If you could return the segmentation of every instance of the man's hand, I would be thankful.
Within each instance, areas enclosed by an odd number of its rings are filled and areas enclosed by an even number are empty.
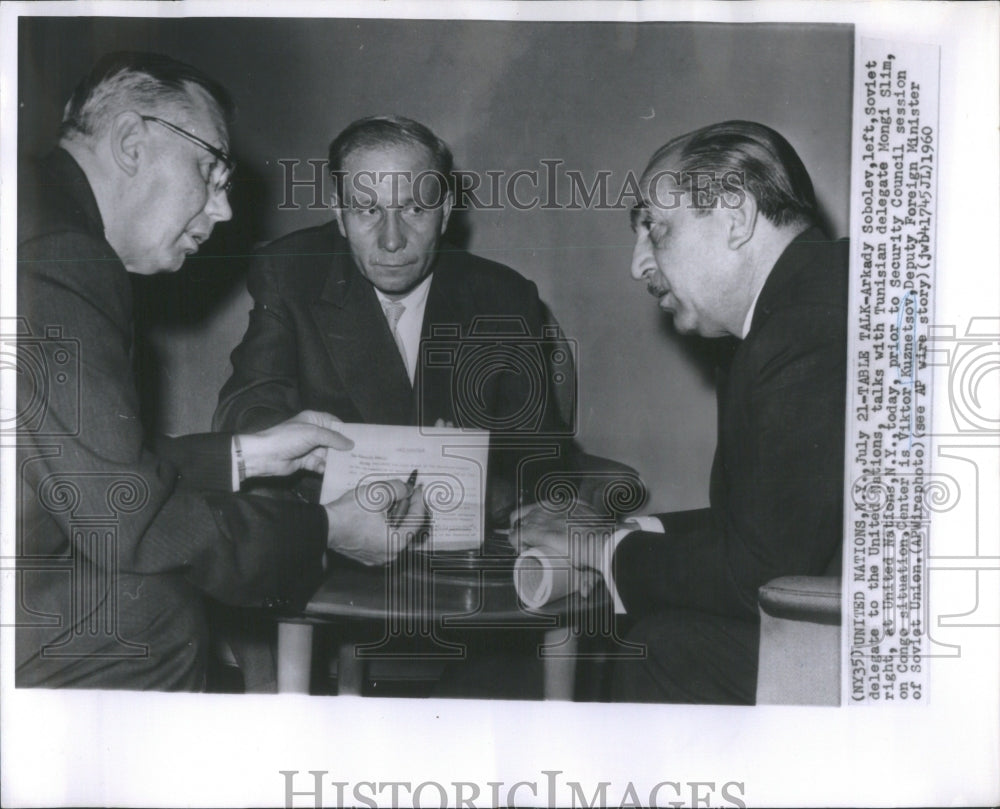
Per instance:
[[[541,550],[551,556],[566,559],[580,577],[578,589],[585,598],[591,591],[599,576],[604,549],[602,533],[583,531],[571,538],[568,518],[571,511],[575,517],[596,517],[597,513],[583,502],[574,502],[567,507],[562,507],[549,502],[541,502],[518,508],[511,514],[510,523],[511,527],[510,542],[519,550],[531,547]]]
[[[297,415],[271,428],[252,434],[240,435],[239,439],[248,478],[258,477],[285,476],[303,469],[321,474],[325,469],[327,449],[348,450],[353,447],[353,442],[335,430],[342,422],[333,415],[315,411],[303,411]]]
[[[428,527],[428,511],[424,502],[422,484],[411,489],[404,481],[393,479],[360,486],[325,506],[328,517],[328,548],[365,565],[381,565],[393,560],[403,548],[415,540],[426,535]],[[388,512],[395,503],[391,525]]]

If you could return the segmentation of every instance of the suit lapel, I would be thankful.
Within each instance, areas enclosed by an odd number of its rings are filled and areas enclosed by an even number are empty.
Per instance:
[[[458,358],[458,348],[468,326],[463,289],[449,253],[445,252],[439,257],[429,292],[424,314],[415,386],[421,401],[419,419],[423,425],[433,425],[437,419],[457,423],[453,389],[457,371],[454,360]]]
[[[784,250],[769,275],[760,292],[747,340],[756,334],[770,315],[774,306],[782,301],[787,294],[786,288],[789,283],[793,283],[801,267],[803,256],[810,256],[810,245],[817,243],[828,243],[830,240],[820,228],[813,226],[800,233]]]
[[[347,392],[366,423],[414,424],[415,398],[406,370],[373,289],[360,275],[354,266],[345,241],[333,253],[333,264],[319,300],[311,306],[312,312],[331,361]]]
[[[737,341],[731,360],[719,376],[717,389],[718,409],[718,431],[719,437],[712,475],[713,502],[725,502],[725,495],[717,494],[725,485],[735,458],[745,454],[743,447],[753,433],[745,403],[751,399],[756,366],[757,336],[775,308],[787,300],[789,284],[794,283],[802,263],[803,247],[807,252],[809,243],[830,241],[822,231],[814,226],[802,232],[787,246],[770,273],[759,294],[750,329],[745,339]],[[719,450],[722,446],[727,448],[729,457],[723,457]],[[733,350],[728,346],[723,346],[723,352]]]

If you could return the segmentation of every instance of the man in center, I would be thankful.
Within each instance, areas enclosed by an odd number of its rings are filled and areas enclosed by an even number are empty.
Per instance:
[[[504,362],[502,354],[478,356],[476,369],[421,361],[421,343],[431,339],[453,344],[472,338],[485,344],[542,337],[547,318],[535,285],[508,267],[476,256],[442,241],[452,210],[452,155],[447,145],[424,125],[400,116],[375,116],[353,122],[332,141],[329,151],[334,221],[298,231],[272,243],[252,260],[247,284],[254,301],[246,334],[232,355],[233,374],[221,390],[214,429],[263,429],[307,408],[332,413],[345,422],[430,426],[441,424],[494,430],[488,477],[490,514],[503,516],[516,498],[518,461],[539,451],[538,438],[566,433],[548,372],[542,380]]]

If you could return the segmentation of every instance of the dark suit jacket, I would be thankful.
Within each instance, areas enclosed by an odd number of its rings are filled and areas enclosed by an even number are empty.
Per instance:
[[[85,621],[78,604],[104,601],[103,594],[72,592],[65,562],[138,574],[177,574],[222,602],[246,605],[276,605],[304,601],[317,585],[326,536],[326,515],[319,506],[231,494],[230,435],[204,435],[158,440],[154,449],[144,441],[131,358],[133,335],[131,287],[126,269],[104,238],[100,213],[85,174],[67,152],[57,149],[40,167],[24,166],[19,179],[18,254],[18,313],[27,337],[19,351],[19,565],[31,567],[41,561],[59,568],[50,574],[26,576],[23,605],[27,610],[58,611],[61,625],[52,633],[64,632],[71,618]],[[87,525],[114,532],[117,557],[97,555],[97,546],[87,538]],[[18,663],[45,668],[37,650],[18,646]],[[104,576],[79,578],[82,587]],[[127,598],[117,608],[129,609]]]
[[[356,268],[347,243],[332,223],[299,231],[275,241],[255,257],[248,276],[248,287],[254,301],[246,334],[232,355],[233,374],[222,389],[213,425],[224,430],[257,429],[270,426],[306,408],[330,412],[346,422],[432,426],[438,418],[459,426],[494,430],[494,447],[503,442],[512,449],[491,454],[492,473],[513,479],[516,458],[528,453],[527,445],[563,452],[566,432],[555,395],[552,361],[560,345],[552,335],[544,336],[545,314],[534,284],[509,268],[443,244],[439,248],[425,310],[416,382],[412,386],[373,288]],[[571,378],[567,361],[564,376]]]
[[[758,587],[780,575],[821,574],[838,554],[842,538],[848,256],[847,241],[831,242],[815,227],[799,235],[782,254],[760,293],[749,333],[739,345],[719,388],[718,443],[712,471],[709,509],[662,516],[668,535],[635,532],[623,539],[614,556],[614,578],[628,613],[640,615],[666,606],[686,607],[756,620]]]

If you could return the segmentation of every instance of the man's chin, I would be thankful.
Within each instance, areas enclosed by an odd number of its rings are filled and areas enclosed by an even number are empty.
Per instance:
[[[172,262],[158,270],[157,272],[162,274],[169,273],[173,273],[178,271],[183,267],[187,260],[189,254],[183,254]]]
[[[661,307],[663,311],[671,316],[674,329],[677,333],[684,335],[698,334],[698,324],[685,315],[684,311],[679,311],[671,307]]]
[[[197,252],[197,246],[193,247],[178,247],[174,249],[165,250],[155,261],[157,266],[152,272],[156,274],[167,274],[179,271],[187,262],[189,258]]]
[[[368,278],[374,287],[384,294],[392,296],[403,296],[407,294],[417,287],[426,277],[426,275],[415,277],[405,277],[393,276],[390,274],[388,278],[386,272],[379,272],[377,273],[369,273]]]
[[[126,269],[128,272],[140,275],[149,275],[168,274],[176,272],[181,269],[185,262],[187,254],[180,255],[159,261],[155,261],[136,263],[126,263]]]

